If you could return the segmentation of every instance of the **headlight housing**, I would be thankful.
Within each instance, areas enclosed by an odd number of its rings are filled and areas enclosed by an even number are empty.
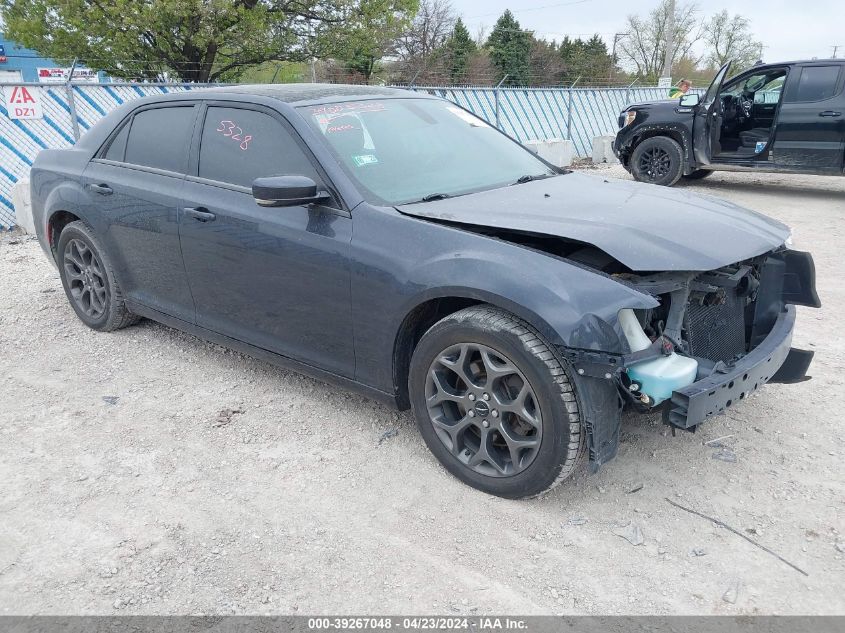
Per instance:
[[[629,110],[623,113],[623,128],[628,126],[633,123],[636,118],[637,114],[637,110]]]

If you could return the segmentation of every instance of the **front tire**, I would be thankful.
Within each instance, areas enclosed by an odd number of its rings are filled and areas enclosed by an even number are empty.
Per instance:
[[[683,176],[683,152],[681,147],[674,139],[664,136],[655,136],[642,141],[633,151],[630,161],[630,172],[637,181],[666,186],[672,186]]]
[[[430,450],[449,471],[464,483],[490,494],[508,498],[532,497],[549,490],[574,473],[583,452],[585,434],[581,425],[575,393],[564,368],[543,337],[527,323],[511,314],[490,306],[475,306],[446,317],[433,326],[422,338],[414,351],[409,374],[409,392],[413,411],[420,431]]]
[[[126,308],[120,287],[115,278],[110,259],[89,227],[81,221],[76,221],[67,225],[61,232],[57,247],[57,257],[61,280],[66,295],[72,307],[81,321],[90,328],[100,331],[112,331],[131,325],[140,319]]]

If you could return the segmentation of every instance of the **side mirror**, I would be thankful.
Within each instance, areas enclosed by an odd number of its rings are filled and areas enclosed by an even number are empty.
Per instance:
[[[257,204],[266,207],[277,207],[298,206],[325,201],[331,196],[325,191],[318,191],[316,183],[311,179],[305,176],[291,175],[261,177],[253,181],[252,192]]]
[[[692,107],[697,106],[700,102],[700,96],[697,94],[687,94],[680,97],[679,102],[680,107]]]

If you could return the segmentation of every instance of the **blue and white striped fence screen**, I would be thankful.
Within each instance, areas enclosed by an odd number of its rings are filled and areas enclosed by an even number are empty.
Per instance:
[[[74,144],[74,124],[71,113],[75,106],[77,128],[81,134],[113,109],[125,102],[145,96],[189,89],[194,86],[141,84],[65,85],[25,84],[28,90],[39,90],[43,115],[42,119],[10,119],[6,99],[6,91],[0,91],[0,228],[9,228],[14,225],[14,215],[11,192],[13,185],[26,176],[38,152],[42,149],[68,147]]]
[[[619,114],[628,104],[667,98],[667,90],[657,88],[574,88],[513,88],[417,87],[413,89],[446,98],[466,108],[521,142],[554,138],[573,140],[576,155],[583,157],[591,155],[593,137],[617,133]]]
[[[416,87],[411,89],[444,97],[466,108],[493,124],[520,141],[555,138],[572,139],[578,156],[589,156],[593,136],[616,133],[618,114],[628,103],[665,98],[665,91],[656,88],[606,89],[515,88]],[[75,108],[77,129],[82,134],[110,111],[126,101],[145,96],[202,87],[197,85],[157,84],[44,85],[28,84],[27,88],[40,90],[43,118],[30,120],[10,119],[4,91],[0,91],[0,229],[15,225],[11,191],[16,182],[27,175],[36,155],[41,149],[68,147],[74,143],[75,131],[71,113]]]

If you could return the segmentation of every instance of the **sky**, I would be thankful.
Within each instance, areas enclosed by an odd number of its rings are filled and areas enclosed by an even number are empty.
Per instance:
[[[840,46],[837,57],[845,57],[845,0],[744,0],[740,2],[729,2],[725,0],[698,0],[697,5],[703,18],[726,9],[732,14],[739,13],[750,19],[755,38],[765,44],[764,61],[771,62],[832,57],[834,44]],[[630,13],[646,15],[658,4],[658,0],[641,0],[634,2],[627,0],[451,0],[456,12],[461,15],[473,35],[483,26],[488,34],[497,19],[506,8],[510,8],[524,29],[533,30],[539,38],[561,40],[564,35],[586,37],[598,32],[610,47],[615,33],[624,31],[625,19]]]

